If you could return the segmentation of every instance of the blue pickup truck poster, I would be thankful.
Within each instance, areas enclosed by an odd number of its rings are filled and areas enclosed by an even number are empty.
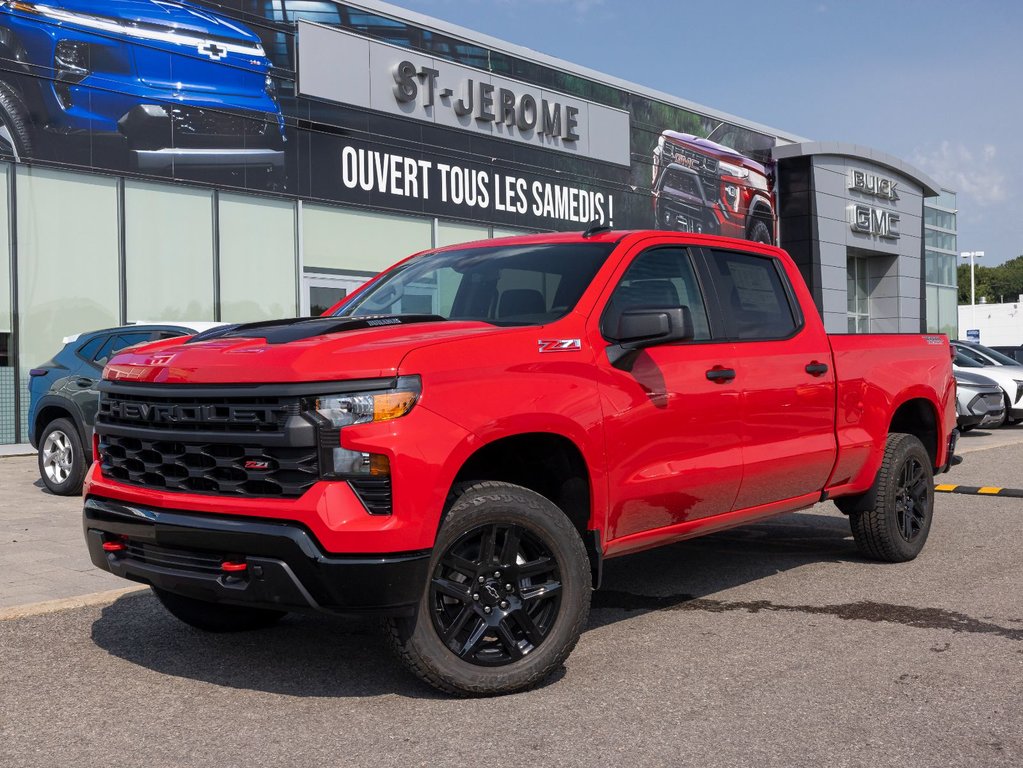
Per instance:
[[[577,229],[595,219],[620,227],[652,227],[737,236],[767,242],[775,241],[774,169],[769,156],[774,137],[493,50],[419,26],[330,0],[225,0],[219,3],[178,0],[0,0],[0,159],[116,173],[477,221],[489,224],[550,229]],[[352,70],[335,55],[331,34],[375,47],[363,70]],[[376,88],[376,106],[344,95],[347,87]],[[433,114],[447,100],[450,123],[415,121],[415,112]],[[547,136],[548,144],[514,141],[519,134]],[[458,71],[459,77],[440,81],[437,73]]]

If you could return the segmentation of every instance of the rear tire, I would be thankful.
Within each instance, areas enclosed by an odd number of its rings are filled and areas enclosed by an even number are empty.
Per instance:
[[[850,523],[855,542],[860,552],[868,558],[888,562],[904,562],[914,559],[922,549],[928,536],[933,514],[934,491],[932,462],[927,452],[917,436],[901,433],[888,434],[883,460],[875,482],[875,496],[873,508],[865,511],[855,511],[850,514]]]
[[[78,495],[81,491],[87,467],[82,440],[74,423],[68,418],[59,418],[49,423],[44,429],[39,439],[37,457],[40,476],[45,486],[51,493],[64,496]]]
[[[156,587],[150,587],[155,595],[167,611],[181,621],[200,630],[217,633],[237,632],[267,628],[276,624],[285,616],[286,612],[266,609],[209,602],[183,596],[160,589]]]
[[[438,534],[431,563],[430,578],[419,604],[418,616],[410,632],[400,619],[389,621],[389,642],[407,668],[427,683],[444,692],[465,697],[507,694],[536,687],[562,665],[578,640],[589,613],[591,582],[587,553],[575,526],[555,504],[535,492],[508,483],[482,482],[468,487],[453,505]]]

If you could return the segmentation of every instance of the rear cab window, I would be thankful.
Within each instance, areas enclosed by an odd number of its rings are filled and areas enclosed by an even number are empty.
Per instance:
[[[789,282],[776,258],[734,251],[711,249],[709,253],[709,268],[716,287],[723,316],[730,329],[729,335],[738,340],[776,340],[788,338],[795,334],[802,325],[802,318]]]

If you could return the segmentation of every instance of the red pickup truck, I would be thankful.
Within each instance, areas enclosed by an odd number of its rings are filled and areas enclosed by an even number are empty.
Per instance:
[[[950,466],[957,432],[949,343],[942,335],[827,335],[794,262],[778,248],[738,240],[669,232],[614,232],[595,227],[585,233],[535,235],[439,249],[413,256],[375,278],[326,316],[239,325],[131,349],[114,358],[105,369],[92,465],[85,486],[84,528],[92,560],[100,568],[150,586],[169,612],[195,627],[222,632],[271,625],[289,610],[379,614],[386,618],[388,640],[413,672],[441,690],[462,695],[500,694],[535,686],[563,663],[581,635],[603,560],[833,500],[849,515],[857,547],[868,558],[900,562],[917,556],[927,538],[933,511],[933,474]]]

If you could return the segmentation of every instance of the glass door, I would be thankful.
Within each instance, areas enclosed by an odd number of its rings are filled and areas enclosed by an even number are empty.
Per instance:
[[[369,280],[370,276],[320,273],[316,272],[303,274],[303,284],[301,312],[303,316],[318,316]]]

